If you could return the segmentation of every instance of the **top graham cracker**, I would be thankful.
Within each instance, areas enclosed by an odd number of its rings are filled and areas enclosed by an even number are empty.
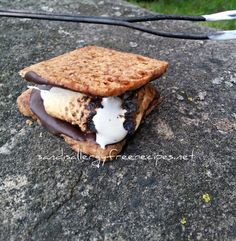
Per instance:
[[[20,75],[24,77],[26,73],[32,71],[47,80],[48,84],[60,86],[90,95],[99,96],[115,96],[120,95],[127,91],[136,89],[144,85],[150,81],[162,75],[166,70],[168,66],[167,62],[154,59],[135,54],[123,52],[101,47],[93,46],[86,46],[42,62],[27,67],[20,71]]]

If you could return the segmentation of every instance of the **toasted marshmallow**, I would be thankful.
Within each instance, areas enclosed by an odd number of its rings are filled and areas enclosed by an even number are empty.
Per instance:
[[[125,114],[126,110],[122,108],[122,100],[118,97],[103,97],[101,103],[102,107],[96,109],[96,113],[92,119],[96,130],[96,143],[100,145],[104,149],[106,145],[116,143],[124,139],[128,132],[124,127],[123,124],[125,120]],[[43,101],[44,106],[47,113],[50,114],[54,113],[54,117],[62,118],[65,117],[65,107],[68,106],[68,109],[74,99],[76,100],[86,95],[73,91],[57,87],[53,87],[49,90],[40,90],[41,97]],[[72,119],[73,119],[73,116],[68,116]]]
[[[125,120],[125,116],[124,116],[126,111],[122,107],[122,102],[120,98],[118,97],[104,97],[102,101],[102,108],[97,109],[97,112],[93,119],[94,124],[97,131],[96,136],[96,142],[104,149],[107,144],[111,144],[116,143],[124,139],[128,132],[124,127],[123,124]]]

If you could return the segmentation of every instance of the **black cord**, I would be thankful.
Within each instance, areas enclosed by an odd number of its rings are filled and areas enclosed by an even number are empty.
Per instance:
[[[17,11],[13,10],[0,10],[0,17],[26,18],[32,19],[45,20],[59,21],[74,22],[94,24],[102,24],[120,26],[129,28],[156,35],[164,37],[184,39],[203,40],[207,40],[208,38],[209,40],[208,35],[203,34],[199,35],[193,34],[171,33],[158,31],[153,29],[150,29],[144,26],[140,25],[134,24],[131,22],[126,21],[119,18],[113,19],[115,18],[100,17],[90,16],[92,17],[86,16],[61,15],[57,15],[52,13],[44,14],[46,13],[33,13],[25,12],[18,10]],[[172,15],[164,15],[169,17]],[[183,15],[181,20],[183,20]],[[162,15],[157,15],[160,16]],[[144,17],[143,20],[144,21]]]
[[[133,22],[153,21],[164,20],[176,20],[193,21],[206,21],[206,19],[204,17],[200,16],[195,16],[177,15],[173,15],[159,14],[157,15],[149,16],[137,17],[123,18],[124,21]]]
[[[202,16],[179,15],[169,14],[158,14],[145,16],[137,17],[114,17],[94,16],[79,15],[63,14],[54,13],[38,12],[30,12],[22,10],[2,9],[0,9],[0,12],[18,13],[29,14],[43,15],[56,16],[60,16],[86,18],[101,19],[105,19],[110,20],[110,19],[114,20],[118,20],[130,22],[142,22],[149,21],[168,20],[174,20],[193,21],[206,21],[206,19]]]

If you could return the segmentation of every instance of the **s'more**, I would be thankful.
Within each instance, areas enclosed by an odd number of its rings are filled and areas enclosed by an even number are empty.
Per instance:
[[[74,151],[84,153],[97,159],[104,161],[114,159],[121,151],[126,142],[135,132],[140,125],[141,121],[151,112],[160,101],[160,96],[158,92],[149,82],[159,77],[166,71],[168,64],[167,62],[154,59],[135,54],[117,51],[112,49],[94,46],[86,46],[51,59],[34,64],[21,70],[20,74],[26,81],[31,82],[31,86],[18,97],[17,102],[19,110],[23,115],[32,117],[49,132],[55,135],[63,137],[65,141],[69,144]]]

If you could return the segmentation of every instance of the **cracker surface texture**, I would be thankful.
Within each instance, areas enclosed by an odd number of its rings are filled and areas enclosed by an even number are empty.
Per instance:
[[[27,72],[32,71],[48,81],[48,84],[54,84],[74,90],[83,93],[98,96],[113,96],[120,95],[127,91],[136,89],[144,85],[150,81],[162,75],[166,71],[168,64],[167,62],[154,59],[135,54],[123,52],[101,47],[93,46],[86,46],[48,60],[30,66],[20,71],[20,74],[23,78]]]

